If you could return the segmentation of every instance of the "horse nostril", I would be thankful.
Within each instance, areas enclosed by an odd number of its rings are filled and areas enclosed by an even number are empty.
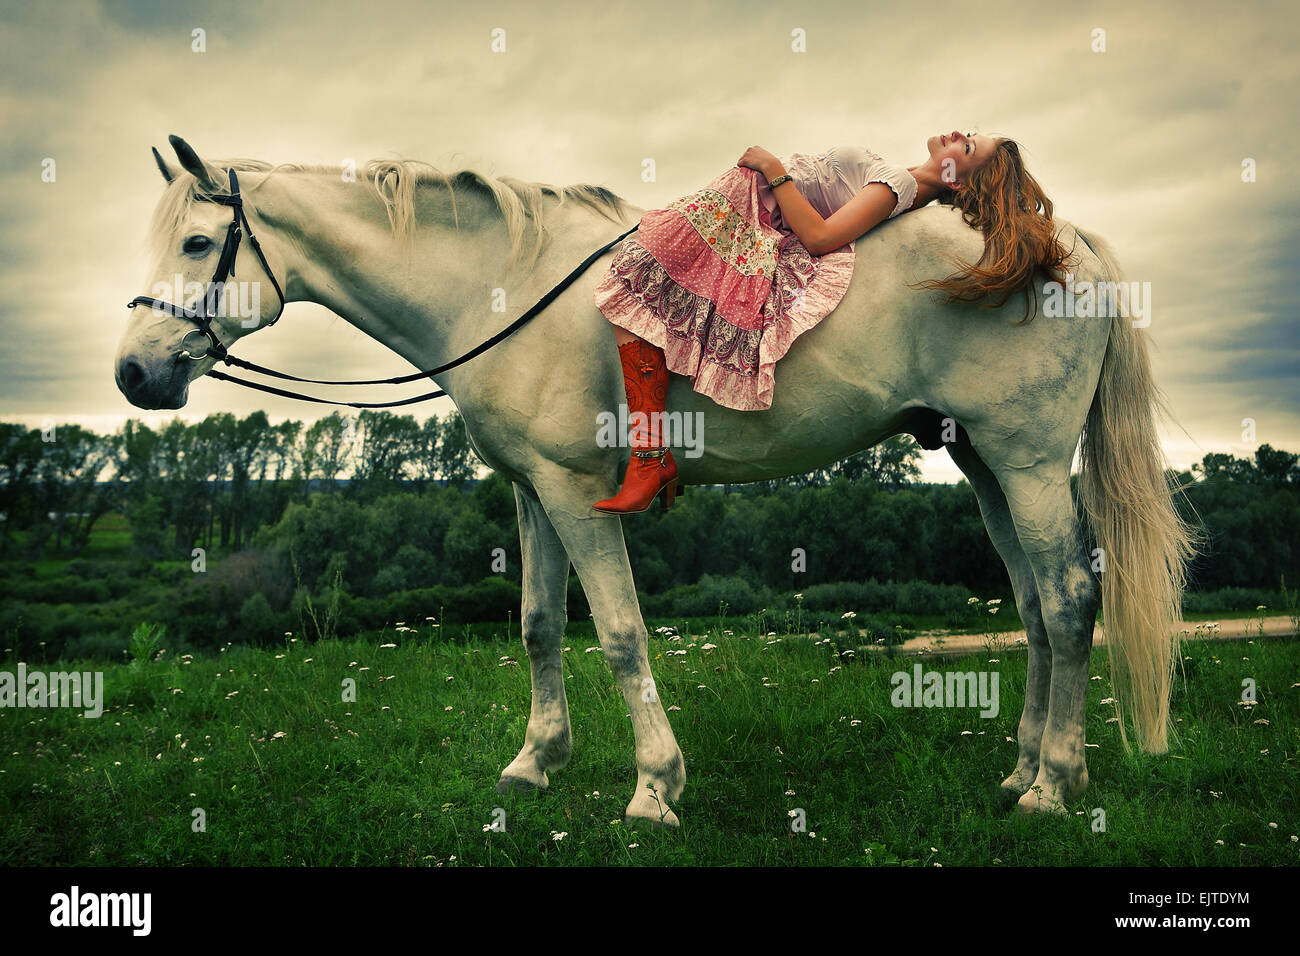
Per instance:
[[[118,377],[119,384],[124,393],[128,395],[136,393],[145,381],[145,373],[141,364],[133,359],[126,359],[119,364]]]

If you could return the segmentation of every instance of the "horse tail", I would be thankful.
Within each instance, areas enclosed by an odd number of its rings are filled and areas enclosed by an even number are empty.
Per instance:
[[[1130,748],[1125,722],[1130,721],[1142,750],[1155,754],[1168,751],[1170,697],[1176,662],[1180,661],[1178,625],[1189,563],[1196,553],[1199,535],[1177,512],[1172,495],[1183,487],[1171,487],[1166,477],[1167,462],[1156,432],[1157,411],[1173,419],[1165,399],[1153,380],[1146,336],[1123,315],[1112,318],[1100,379],[1083,429],[1080,498],[1104,561],[1100,575],[1105,638],[1109,653],[1113,691],[1117,699],[1121,740],[1126,750]],[[1079,233],[1100,259],[1108,281],[1121,283],[1123,273],[1112,248],[1101,239]]]

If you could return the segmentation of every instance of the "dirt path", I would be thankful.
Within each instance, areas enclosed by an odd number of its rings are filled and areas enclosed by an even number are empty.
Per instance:
[[[949,634],[942,632],[925,632],[895,647],[895,653],[903,656],[934,657],[962,656],[984,651],[987,645],[1000,650],[1024,649],[1027,645],[1027,636],[1024,630],[986,636],[981,634]],[[1230,620],[1218,623],[1182,621],[1181,627],[1189,638],[1231,641],[1240,641],[1262,636],[1295,636],[1297,632],[1291,617],[1274,616],[1261,619],[1254,618]],[[1105,645],[1104,628],[1099,624],[1094,631],[1094,646]],[[862,649],[883,653],[884,647],[880,645],[864,645]]]

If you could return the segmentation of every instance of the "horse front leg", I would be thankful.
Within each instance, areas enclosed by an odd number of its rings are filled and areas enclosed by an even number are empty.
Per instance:
[[[666,716],[650,669],[647,651],[648,634],[640,612],[620,519],[615,516],[596,516],[590,505],[612,493],[608,478],[559,471],[546,485],[536,484],[548,517],[571,557],[587,596],[605,659],[624,698],[634,733],[638,776],[634,793],[625,811],[626,823],[677,826],[680,820],[668,805],[679,797],[685,782],[684,760]]]
[[[496,790],[502,794],[515,790],[545,790],[549,784],[548,771],[564,767],[571,753],[571,734],[562,663],[562,646],[567,617],[566,604],[569,557],[532,489],[515,484],[523,564],[522,615],[523,642],[529,659],[532,687],[530,712],[525,741],[520,753],[503,771]]]

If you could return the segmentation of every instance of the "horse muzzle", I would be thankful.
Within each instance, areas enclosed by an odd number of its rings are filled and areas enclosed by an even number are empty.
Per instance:
[[[174,357],[168,360],[151,363],[132,356],[125,356],[118,361],[115,371],[115,380],[124,397],[135,407],[150,410],[183,408],[187,402],[190,374],[193,364],[189,359]]]

